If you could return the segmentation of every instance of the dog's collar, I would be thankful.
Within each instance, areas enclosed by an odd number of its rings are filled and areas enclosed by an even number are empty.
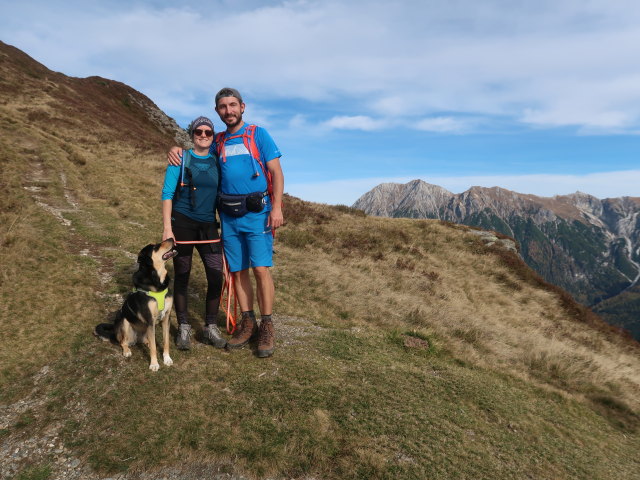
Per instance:
[[[158,311],[161,312],[165,309],[165,298],[168,292],[168,287],[161,291],[157,292],[144,290],[139,288],[134,287],[132,292],[142,292],[154,298],[158,305]]]

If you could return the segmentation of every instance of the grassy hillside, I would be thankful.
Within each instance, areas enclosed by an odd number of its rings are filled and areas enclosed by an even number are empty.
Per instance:
[[[626,479],[638,478],[640,437],[640,360],[638,344],[624,337],[571,300],[567,294],[541,281],[517,256],[497,247],[488,247],[461,227],[429,220],[369,218],[350,208],[314,204],[288,197],[285,202],[287,225],[280,230],[276,242],[277,350],[271,359],[257,359],[252,348],[230,353],[199,344],[189,352],[172,351],[174,365],[149,373],[147,348],[135,348],[132,358],[124,359],[116,346],[96,340],[91,333],[95,324],[110,319],[128,290],[138,250],[161,236],[160,195],[165,150],[174,140],[106,89],[83,90],[104,80],[71,79],[40,69],[22,57],[22,68],[12,61],[18,53],[0,48],[0,146],[3,194],[0,198],[0,278],[2,347],[0,357],[0,478],[103,478],[127,471],[126,478],[233,478]],[[198,265],[192,280],[191,308],[195,326],[201,327],[204,276]],[[108,119],[98,113],[110,104],[114,108]]]

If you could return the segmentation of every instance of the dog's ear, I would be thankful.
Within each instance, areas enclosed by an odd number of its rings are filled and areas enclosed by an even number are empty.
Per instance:
[[[154,246],[153,244],[149,244],[141,250],[138,256],[137,263],[141,265],[150,265],[153,263],[151,257],[151,253],[153,250]]]

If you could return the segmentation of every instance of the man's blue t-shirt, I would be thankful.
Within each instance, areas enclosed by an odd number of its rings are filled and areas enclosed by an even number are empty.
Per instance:
[[[190,156],[188,164],[191,175],[191,182],[196,188],[195,192],[188,187],[180,187],[180,193],[177,199],[173,198],[180,178],[181,166],[168,165],[166,172],[162,193],[162,200],[173,199],[172,209],[196,221],[211,223],[216,220],[215,213],[220,176],[217,158],[215,153],[204,156],[197,155],[191,150],[182,153]],[[185,171],[185,183],[189,183],[187,175]],[[192,196],[195,201],[192,205]]]
[[[225,141],[226,162],[223,154],[219,161],[221,172],[221,192],[234,195],[245,194],[256,192],[263,192],[267,190],[267,181],[258,162],[252,158],[244,144],[241,136]],[[266,169],[268,161],[281,157],[281,153],[272,138],[264,128],[256,127],[255,132],[255,140],[260,154],[260,158]],[[243,134],[247,126],[246,123],[239,131],[232,134],[225,132],[225,138]],[[212,151],[216,150],[215,144],[212,144]]]

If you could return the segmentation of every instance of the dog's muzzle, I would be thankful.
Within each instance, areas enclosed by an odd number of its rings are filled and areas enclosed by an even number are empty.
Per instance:
[[[174,249],[173,249],[171,250],[170,250],[164,254],[163,253],[162,259],[166,261],[167,260],[174,257],[178,254],[178,251]]]

